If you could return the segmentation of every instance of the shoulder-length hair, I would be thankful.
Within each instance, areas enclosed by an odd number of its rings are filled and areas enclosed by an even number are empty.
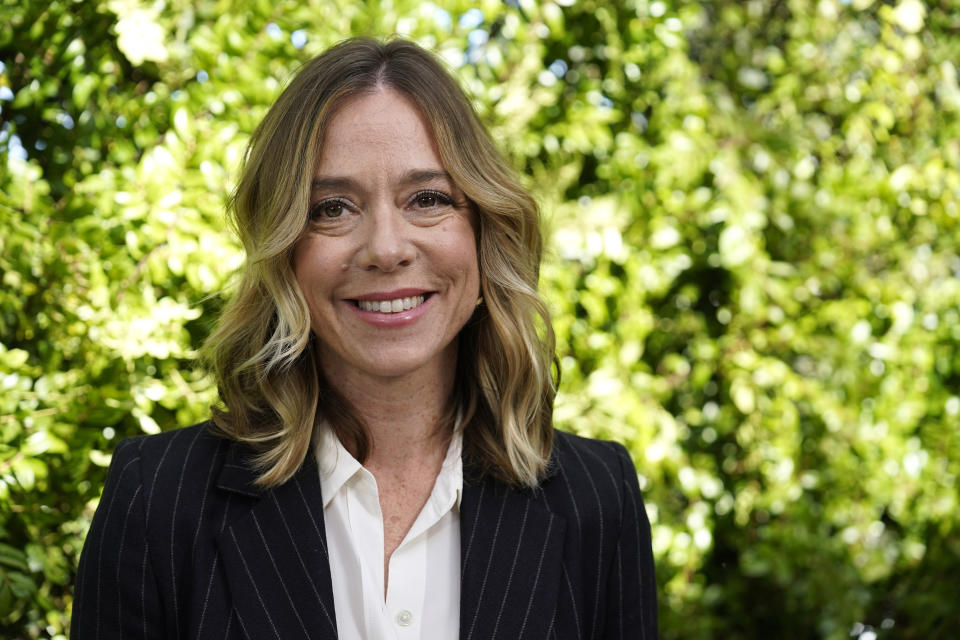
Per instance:
[[[223,434],[257,449],[260,485],[275,486],[287,481],[302,464],[321,420],[331,426],[344,443],[351,443],[362,462],[369,452],[368,436],[359,417],[343,397],[325,383],[312,340],[308,307],[292,271],[292,249],[307,230],[310,184],[328,123],[339,105],[348,97],[382,88],[394,89],[415,104],[429,122],[443,165],[478,213],[478,256],[482,302],[460,334],[452,414],[459,416],[470,467],[517,486],[535,487],[546,472],[552,447],[554,337],[547,309],[537,293],[541,246],[538,208],[495,147],[458,83],[431,54],[411,42],[396,39],[385,42],[361,38],[345,40],[304,65],[252,134],[240,180],[229,204],[229,214],[247,255],[236,291],[205,346],[206,359],[216,378],[224,409],[214,408],[214,423]]]

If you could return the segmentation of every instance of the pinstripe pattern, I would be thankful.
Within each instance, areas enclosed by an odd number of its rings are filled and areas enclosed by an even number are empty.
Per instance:
[[[212,435],[204,424],[195,428],[125,441],[117,447],[99,510],[94,518],[79,566],[71,637],[75,640],[101,638],[261,639],[337,638],[318,472],[311,456],[291,482],[268,492],[259,489],[243,448]],[[649,528],[632,464],[622,446],[557,434],[552,474],[536,491],[516,491],[480,474],[472,476],[466,455],[461,518],[461,639],[466,640],[627,639],[655,640],[657,620]]]
[[[513,558],[510,569],[508,573],[509,577],[503,595],[497,615],[495,626],[491,635],[496,637],[508,601],[519,554],[521,546],[517,546],[514,551]],[[519,535],[522,539],[524,535],[529,509],[529,503],[524,512],[521,523]],[[535,579],[534,584],[537,584]]]
[[[265,552],[270,561],[271,565],[276,573],[285,594],[290,603],[294,614],[303,632],[304,636],[309,636],[309,632],[302,618],[294,600],[290,593],[279,568],[270,550],[270,546],[264,534],[256,517],[254,516],[253,520],[264,547]]]
[[[290,544],[296,553],[302,569],[305,573],[309,573],[306,563],[296,545],[296,539],[285,517],[284,517],[282,508],[276,500],[276,496],[272,496],[275,505],[279,516],[282,522]],[[321,607],[323,613],[331,628],[337,628],[333,617],[328,610],[323,598],[320,593],[314,581],[311,578],[310,585],[313,593]],[[324,557],[327,557],[325,544],[323,548]],[[320,540],[324,539],[321,535]]]
[[[324,558],[329,558],[326,543],[325,534],[323,533],[321,524],[318,524],[318,519],[314,517],[313,513],[308,509],[308,513],[310,517],[310,521],[314,531],[319,540]],[[299,477],[296,477],[293,481],[296,487],[302,503],[304,507],[307,507],[309,503],[303,491]]]
[[[175,514],[179,509],[179,505],[183,484],[184,476],[189,463],[190,457],[197,439],[202,433],[197,431],[191,441],[184,458],[183,466],[179,475],[173,509]],[[175,575],[176,571],[176,562],[175,531],[177,520],[176,518],[171,518],[170,545],[170,557],[171,575]],[[180,630],[179,617],[179,605],[177,597],[177,583],[175,579],[171,584],[172,594],[171,600],[173,607],[175,626],[176,629]]]
[[[251,571],[244,554],[239,554],[239,560],[243,567],[245,575],[249,578],[249,582],[256,596],[256,598],[264,614],[272,632],[273,636],[279,640],[281,636],[273,619],[270,615],[269,611],[263,599],[263,596]],[[243,615],[240,614],[241,609],[237,608],[236,613],[242,625],[246,628],[243,624]],[[237,544],[236,535],[231,528],[229,537]]]
[[[599,611],[599,607],[601,588],[601,576],[598,574],[594,590],[593,615],[593,623],[590,630],[590,639],[596,637],[596,626],[600,620]],[[591,491],[596,502],[599,505],[601,501],[599,492],[593,477],[579,452],[573,448],[573,452],[588,481]],[[603,510],[600,510],[598,521],[598,536],[599,540],[598,551],[599,555],[598,560],[598,564],[602,562],[604,549],[604,521]]]
[[[504,509],[507,503],[505,498],[500,507],[490,549],[490,553],[486,563],[483,577],[480,586],[480,590],[475,603],[474,613],[472,617],[471,624],[465,640],[472,640],[485,595],[487,582],[490,574],[490,570],[493,565],[493,555],[496,549],[496,545],[503,518]],[[475,534],[477,527],[475,521],[473,528]]]
[[[528,595],[527,605],[525,611],[520,630],[520,638],[524,637],[530,615],[531,608],[533,603],[533,599],[534,591],[530,591]],[[546,546],[544,546],[541,551],[534,579],[535,584],[539,583],[540,579],[541,571],[543,567],[544,554],[546,550]],[[554,518],[551,517],[546,532],[546,538],[550,540],[550,533],[555,522]]]
[[[564,570],[563,575],[567,589],[567,594],[572,602],[575,602],[576,598],[572,582],[571,582],[570,577],[566,570]],[[574,628],[576,631],[576,637],[582,637],[582,627],[579,616],[575,607],[571,609],[574,621]]]
[[[129,504],[126,514],[125,514],[123,526],[121,530],[120,541],[120,549],[124,548],[124,544],[129,522],[130,515],[136,502],[136,499],[139,494],[139,487],[138,491],[134,494],[133,498]],[[119,582],[120,574],[119,563],[116,577]],[[122,611],[122,605],[118,604],[118,611]]]
[[[99,611],[103,582],[102,575],[102,564],[98,562],[96,583],[97,591],[97,630],[99,633],[99,624],[101,617]],[[132,497],[127,508],[127,514],[124,519],[124,524],[121,533],[121,549],[123,546],[122,542],[126,532],[127,519],[132,508],[139,494],[138,490]],[[127,462],[120,470],[120,479],[122,480],[124,475],[127,471],[139,458]],[[113,494],[108,504],[107,513],[108,518],[113,509],[117,496]],[[99,542],[99,554],[102,555],[104,551],[104,540],[102,537]]]
[[[463,564],[467,564],[471,559],[471,551],[473,547],[473,543],[478,529],[479,519],[473,521],[471,526],[467,544],[462,554],[462,560]],[[478,510],[483,501],[485,486],[481,486],[478,495],[476,496],[477,506]],[[462,534],[465,527],[461,523],[461,541],[463,538]]]

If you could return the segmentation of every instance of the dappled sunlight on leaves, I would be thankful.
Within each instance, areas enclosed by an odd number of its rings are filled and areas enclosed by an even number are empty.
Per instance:
[[[112,451],[120,438],[182,426],[206,419],[217,392],[195,358],[243,257],[222,216],[251,132],[300,64],[348,34],[402,34],[438,52],[473,96],[476,108],[542,205],[547,244],[541,286],[554,316],[562,381],[554,419],[563,430],[625,442],[634,456],[652,524],[664,639],[729,637],[828,638],[947,637],[960,622],[951,589],[959,566],[957,482],[960,471],[960,148],[957,13],[942,3],[817,0],[728,2],[608,1],[355,3],[346,0],[255,2],[236,10],[216,2],[52,2],[4,4],[0,54],[0,529],[0,636],[63,638],[70,609],[72,572]]]

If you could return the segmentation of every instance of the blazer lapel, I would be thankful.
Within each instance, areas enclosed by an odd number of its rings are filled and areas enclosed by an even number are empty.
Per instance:
[[[302,467],[291,480],[272,490],[262,490],[254,484],[256,474],[244,458],[244,449],[234,443],[218,480],[221,488],[259,498],[250,511],[227,526],[218,539],[219,547],[236,613],[247,638],[259,640],[264,638],[333,640],[337,637],[334,604],[324,526],[320,479],[313,456],[308,455]]]
[[[469,483],[465,475],[461,511],[461,589],[460,640],[517,639],[541,640],[547,638],[552,626],[561,576],[566,522],[564,518],[549,512],[536,492],[515,490],[491,478]]]

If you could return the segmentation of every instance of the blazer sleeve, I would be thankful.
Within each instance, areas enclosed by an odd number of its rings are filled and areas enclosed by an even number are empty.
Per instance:
[[[118,445],[108,471],[106,484],[85,542],[79,564],[71,621],[71,640],[90,640],[104,638],[157,639],[165,637],[164,622],[160,596],[152,566],[146,533],[144,484],[141,475],[139,440],[125,440]]]
[[[650,526],[641,495],[636,470],[626,449],[621,444],[614,444],[621,473],[622,490],[621,527],[608,582],[607,615],[606,633],[603,637],[611,640],[618,639],[657,640],[658,633],[656,587]]]

